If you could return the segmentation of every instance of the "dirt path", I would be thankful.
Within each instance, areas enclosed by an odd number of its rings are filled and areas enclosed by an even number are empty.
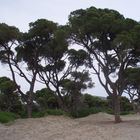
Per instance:
[[[98,113],[100,114],[91,115],[87,117],[79,119],[73,119],[66,117],[63,116],[59,117],[55,116],[51,116],[43,118],[31,119],[20,119],[11,124],[7,125],[4,125],[0,124],[0,140],[140,140],[140,116],[138,115],[134,115],[124,116],[123,118],[124,122],[119,124],[114,124],[113,120],[113,116],[103,113]]]

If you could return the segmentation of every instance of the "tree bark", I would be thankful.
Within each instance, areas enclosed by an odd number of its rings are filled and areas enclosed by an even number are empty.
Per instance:
[[[115,93],[113,96],[114,109],[114,113],[115,123],[120,123],[122,121],[120,117],[120,96]]]
[[[73,112],[77,112],[80,108],[81,103],[80,100],[80,94],[78,90],[77,92],[73,93],[72,98],[72,110]]]
[[[140,93],[138,93],[138,112],[140,115]]]
[[[28,118],[31,118],[32,116],[32,109],[33,101],[32,97],[33,95],[32,94],[34,93],[29,92],[28,97],[27,101],[28,99],[27,104],[27,112]]]

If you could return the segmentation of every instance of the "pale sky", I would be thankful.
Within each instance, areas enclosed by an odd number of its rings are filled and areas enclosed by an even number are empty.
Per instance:
[[[114,9],[118,11],[126,17],[132,18],[138,21],[140,21],[140,1],[138,0],[0,0],[0,22],[4,22],[10,25],[14,25],[18,27],[20,30],[25,31],[28,29],[28,23],[32,22],[40,18],[45,18],[59,23],[60,24],[64,24],[66,23],[68,18],[67,18],[70,12],[81,8],[85,9],[91,6],[94,6],[98,8],[105,8]]]
[[[97,8],[106,8],[113,9],[118,11],[126,17],[131,18],[135,20],[140,21],[140,1],[138,0],[0,0],[0,23],[4,22],[5,23],[9,25],[13,25],[17,27],[22,31],[27,31],[28,29],[28,24],[37,20],[37,19],[44,18],[50,20],[51,20],[60,24],[65,24],[67,23],[68,15],[73,11],[79,9],[83,9],[88,8],[92,6],[94,6]],[[94,80],[96,84],[95,83],[95,88],[92,88],[94,89],[87,91],[92,94],[96,94],[106,96],[105,92],[101,87],[97,81],[98,80]],[[8,71],[6,67],[1,67],[0,65],[0,76],[9,76]],[[40,89],[40,85],[36,85],[36,89]]]

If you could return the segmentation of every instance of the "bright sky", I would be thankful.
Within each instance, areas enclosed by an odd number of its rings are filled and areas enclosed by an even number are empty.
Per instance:
[[[89,7],[94,6],[98,8],[106,8],[113,9],[118,11],[125,16],[125,17],[134,19],[138,21],[140,21],[140,1],[138,0],[0,0],[0,23],[4,22],[10,25],[13,25],[17,27],[22,31],[27,31],[28,29],[28,24],[35,21],[40,18],[44,18],[50,20],[51,20],[60,24],[64,24],[67,23],[68,15],[73,11],[81,8],[84,9]],[[101,87],[97,81],[96,79],[94,80],[96,84],[94,89],[88,91],[92,94],[92,93],[100,95],[106,96],[105,92]],[[7,68],[5,66],[0,69],[0,76],[4,75],[6,76],[10,76],[7,72]],[[41,86],[37,85],[36,87],[38,88]]]
[[[25,31],[28,29],[28,23],[32,22],[40,18],[45,18],[59,23],[60,24],[64,24],[67,22],[68,16],[70,12],[81,8],[85,9],[91,6],[94,6],[98,8],[105,8],[114,9],[118,11],[126,17],[132,18],[138,21],[140,21],[140,10],[139,5],[140,7],[140,1],[138,0],[0,0],[0,22],[4,22],[10,25],[14,25],[18,27],[19,27],[20,30]]]

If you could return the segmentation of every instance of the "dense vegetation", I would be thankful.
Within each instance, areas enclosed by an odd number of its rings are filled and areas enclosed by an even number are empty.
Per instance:
[[[114,114],[116,123],[121,121],[120,114],[135,110],[140,110],[140,88],[138,75],[139,73],[140,51],[139,47],[140,29],[140,23],[130,19],[126,18],[118,12],[114,10],[104,9],[98,9],[94,7],[90,7],[85,10],[81,9],[71,12],[69,16],[69,21],[67,25],[63,26],[45,19],[38,19],[37,21],[30,23],[28,32],[22,34],[16,27],[10,26],[4,23],[0,23],[0,62],[8,66],[11,73],[12,80],[6,77],[0,77],[0,111],[15,112],[22,117],[27,117],[43,116],[47,114],[62,114],[66,113],[76,117],[84,116],[101,111],[105,111]],[[91,74],[95,74],[98,78],[101,85],[102,85],[109,97],[105,100],[87,94],[83,95],[82,92],[88,88],[93,88],[94,84],[91,77]],[[25,93],[22,87],[24,85],[19,85],[18,80],[19,78],[23,79],[28,86],[28,88]],[[35,84],[38,82],[42,83],[46,88],[35,91]],[[122,96],[125,91],[130,96],[131,102],[126,98]],[[137,102],[133,102],[135,98],[137,98]],[[81,47],[77,47],[76,43]]]

